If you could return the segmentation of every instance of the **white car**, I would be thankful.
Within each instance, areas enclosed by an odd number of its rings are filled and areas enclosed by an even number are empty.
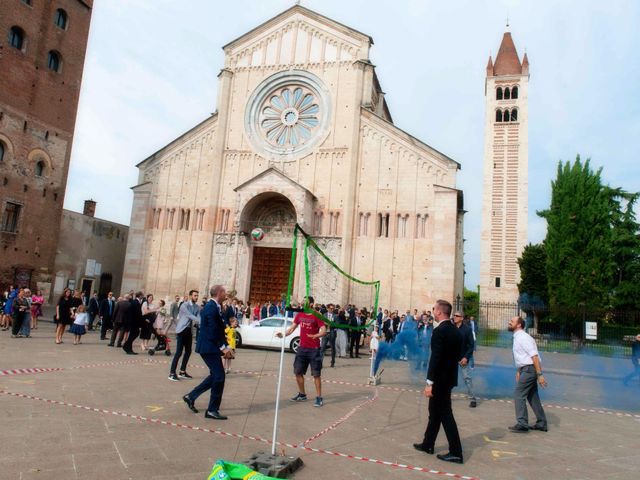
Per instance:
[[[244,346],[252,346],[281,349],[282,339],[276,336],[276,332],[282,332],[285,318],[275,316],[266,318],[248,325],[239,325],[236,331],[236,343],[237,347]],[[289,349],[295,353],[299,347],[300,339],[299,327],[296,328],[293,333],[285,338],[285,348]],[[287,328],[292,325],[292,319],[287,319]]]

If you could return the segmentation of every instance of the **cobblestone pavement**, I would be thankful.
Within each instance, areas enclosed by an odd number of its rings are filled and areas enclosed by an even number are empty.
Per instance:
[[[396,479],[478,478],[485,479],[635,479],[640,468],[640,384],[622,388],[619,378],[629,367],[622,359],[609,378],[596,379],[582,376],[574,357],[545,357],[546,363],[555,363],[559,373],[548,372],[550,388],[541,393],[550,424],[549,433],[510,434],[505,428],[515,422],[510,396],[514,371],[506,368],[509,353],[481,350],[477,353],[476,384],[480,401],[477,409],[470,409],[461,389],[456,390],[454,409],[464,447],[465,464],[453,465],[413,450],[411,444],[421,439],[427,419],[420,375],[411,373],[406,362],[384,363],[383,383],[375,388],[366,386],[369,363],[367,359],[339,359],[336,367],[323,369],[325,407],[314,409],[312,402],[292,403],[286,399],[296,392],[292,371],[293,355],[286,355],[278,451],[301,456],[306,465],[296,474],[295,479],[341,478]],[[6,331],[0,338],[0,430],[3,447],[0,451],[0,479],[206,479],[215,459],[242,460],[259,450],[269,451],[279,352],[240,348],[227,382],[221,411],[230,417],[226,422],[212,421],[190,412],[180,398],[207,373],[198,354],[192,357],[190,371],[194,380],[167,381],[168,356],[130,356],[99,341],[96,333],[85,334],[82,345],[74,346],[68,333],[62,346],[53,344],[53,326],[45,321],[30,339],[11,339]],[[435,450],[446,452],[446,440],[442,431]],[[203,413],[207,398],[201,398],[197,405]],[[311,382],[307,381],[308,393],[313,392]]]

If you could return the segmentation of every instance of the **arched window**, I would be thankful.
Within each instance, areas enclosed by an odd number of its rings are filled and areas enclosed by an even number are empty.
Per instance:
[[[61,64],[61,58],[59,53],[54,51],[50,51],[48,54],[48,62],[47,64],[49,69],[55,72],[60,72]]]
[[[19,50],[23,50],[25,41],[25,35],[23,30],[20,27],[12,26],[9,32],[9,45]]]
[[[504,99],[509,99],[511,98],[509,86],[504,89]]]
[[[36,163],[35,168],[35,176],[37,177],[41,177],[44,175],[45,165],[44,161],[40,160]]]
[[[496,114],[495,121],[498,122],[502,122],[503,120],[502,111],[500,110],[496,110]]]
[[[4,143],[0,141],[0,162],[4,161],[5,151],[6,150],[5,147]]]
[[[511,120],[512,122],[516,122],[518,120],[517,109],[513,109],[511,112]]]
[[[503,92],[502,87],[498,87],[496,91],[496,99],[498,100],[502,100],[503,98]]]
[[[510,121],[510,117],[509,110],[505,110],[503,114],[503,120],[504,122],[508,122]]]
[[[68,19],[67,13],[62,9],[57,9],[54,18],[54,22],[56,26],[66,31]]]
[[[511,98],[513,99],[517,99],[518,97],[518,86],[513,86],[511,92]]]

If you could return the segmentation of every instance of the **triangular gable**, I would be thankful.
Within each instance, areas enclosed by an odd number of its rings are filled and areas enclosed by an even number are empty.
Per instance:
[[[374,40],[367,35],[299,5],[295,5],[234,40],[223,47],[225,53],[227,66],[247,67],[261,65],[285,65],[292,64],[349,61],[368,59],[369,49]]]
[[[260,173],[236,187],[234,190],[239,193],[249,189],[267,190],[272,186],[283,181],[294,188],[315,199],[315,195],[305,187],[290,178],[274,167],[271,167]]]

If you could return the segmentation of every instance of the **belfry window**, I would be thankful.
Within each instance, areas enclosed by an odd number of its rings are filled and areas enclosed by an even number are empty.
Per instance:
[[[506,87],[504,91],[504,99],[508,99],[507,100],[511,98],[510,90],[509,87]]]
[[[513,86],[511,92],[511,98],[513,99],[517,99],[518,97],[518,86]]]
[[[509,122],[510,120],[510,114],[508,110],[505,110],[503,113],[503,121],[505,122]]]
[[[503,98],[503,92],[502,87],[498,87],[496,91],[496,99],[498,100],[502,100]]]
[[[511,120],[512,122],[516,122],[518,118],[517,111],[517,109],[513,109],[511,112]]]
[[[503,121],[503,117],[502,112],[501,110],[496,110],[496,114],[495,121],[497,122],[501,122]]]

